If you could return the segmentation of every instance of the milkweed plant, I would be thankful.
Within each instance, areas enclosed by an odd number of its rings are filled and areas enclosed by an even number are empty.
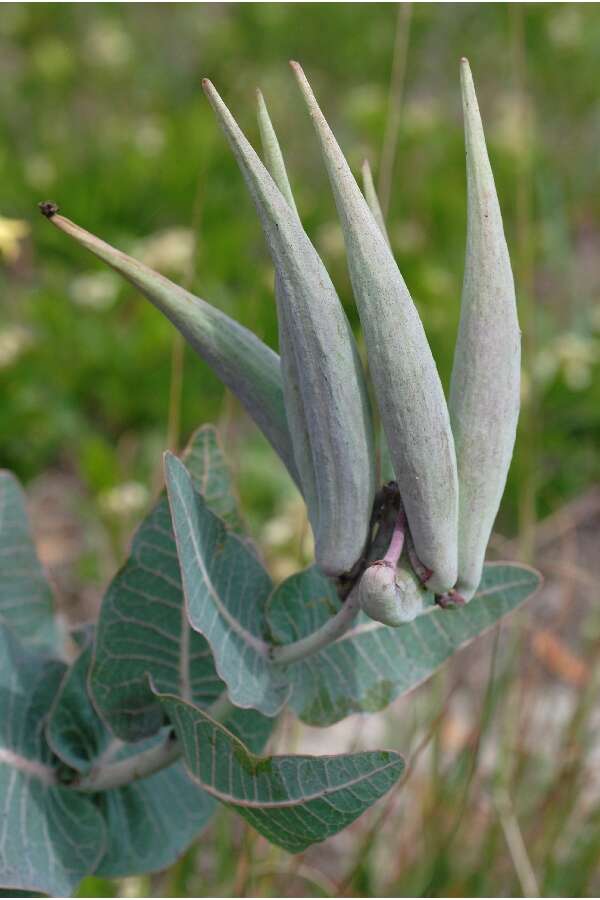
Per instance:
[[[64,634],[52,611],[52,595],[33,545],[22,490],[11,472],[0,473],[0,794],[1,800],[0,887],[69,896],[85,875],[121,876],[155,871],[171,864],[206,826],[220,803],[228,807],[274,844],[294,854],[341,831],[390,790],[404,772],[403,758],[393,749],[325,756],[269,755],[264,750],[281,711],[287,707],[307,724],[326,727],[354,713],[375,713],[429,677],[447,658],[525,600],[540,584],[537,572],[515,563],[483,563],[511,461],[519,408],[520,339],[511,266],[469,65],[462,60],[461,74],[466,150],[468,218],[461,315],[448,404],[417,309],[394,259],[367,164],[360,189],[298,63],[291,64],[320,145],[343,231],[349,272],[363,332],[369,377],[334,285],[300,221],[278,141],[263,98],[257,94],[263,163],[209,80],[202,84],[256,207],[274,268],[280,355],[222,312],[60,215],[55,203],[39,204],[48,221],[121,274],[167,317],[243,405],[278,454],[304,499],[315,542],[315,564],[275,585],[244,529],[225,461],[213,427],[201,426],[182,455],[164,454],[165,490],[133,536],[129,557],[107,587],[96,626],[75,634],[79,655],[68,660]]]

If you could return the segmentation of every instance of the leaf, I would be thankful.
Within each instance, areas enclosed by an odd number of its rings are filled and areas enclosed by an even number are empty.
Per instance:
[[[30,654],[6,626],[0,626],[0,886],[10,889],[63,896],[70,895],[80,880],[95,868],[104,851],[106,837],[103,820],[92,797],[77,793],[57,784],[55,774],[55,760],[44,736],[43,723],[66,667],[62,662]]]
[[[100,875],[114,877],[157,871],[173,863],[207,824],[215,809],[215,801],[190,780],[183,765],[179,762],[147,778],[121,788],[107,791],[97,795],[97,805],[106,822],[107,848],[95,872]],[[82,652],[65,676],[54,702],[47,727],[48,740],[56,755],[76,771],[86,775],[97,764],[107,765],[135,755],[164,740],[165,735],[161,734],[137,744],[125,744],[113,737],[95,712],[86,691],[86,680],[91,658],[91,647]]]
[[[224,523],[231,531],[245,537],[244,523],[239,510],[238,501],[227,464],[220,444],[216,429],[211,425],[205,425],[198,429],[191,438],[184,455],[188,469],[196,480],[199,492],[203,495],[208,506]]]
[[[200,710],[176,697],[163,695],[161,700],[184,748],[184,758],[190,772],[207,792],[240,814],[271,842],[293,853],[300,852],[310,845],[324,840],[347,826],[390,789],[403,771],[404,763],[399,755],[389,750],[323,757],[299,756],[259,757],[249,752],[242,742]]]
[[[171,321],[201,358],[212,368],[220,379],[239,399],[281,458],[296,483],[298,479],[286,416],[282,390],[279,357],[253,333],[217,309],[138,261],[128,256],[77,225],[61,215],[53,215],[49,221],[122,275]]]
[[[165,456],[165,477],[186,602],[188,619],[193,628],[204,635],[210,645],[218,675],[225,682],[232,703],[239,707],[256,709],[268,716],[273,716],[283,707],[289,692],[289,685],[281,670],[271,664],[268,657],[269,647],[262,638],[265,605],[272,588],[271,580],[262,565],[237,536],[227,532],[218,518],[211,512],[202,496],[195,491],[191,476],[178,458],[167,452]]]
[[[316,655],[290,665],[286,670],[293,683],[290,704],[302,720],[312,725],[330,725],[354,713],[380,711],[397,697],[425,681],[452,654],[488,629],[532,595],[540,585],[540,575],[532,569],[517,564],[493,563],[485,566],[483,579],[475,596],[467,606],[449,610],[433,606],[411,623],[395,628],[389,628],[361,617],[351,631]],[[285,580],[275,591],[269,605],[267,617],[275,642],[286,643],[299,639],[319,627],[337,608],[333,590],[314,568]]]
[[[186,616],[179,566],[167,498],[163,496],[139,528],[134,538],[129,558],[109,586],[103,602],[97,627],[90,687],[94,702],[102,717],[117,736],[125,740],[138,740],[156,733],[163,726],[163,713],[148,686],[147,674],[151,674],[156,685],[162,690],[187,695],[199,706],[209,705],[222,693],[223,685],[215,671],[209,646],[202,636],[190,628]],[[239,515],[231,498],[231,484],[213,430],[204,428],[194,434],[187,451],[187,457],[196,485],[204,493],[208,505],[236,529],[239,523]]]
[[[32,537],[26,510],[26,502],[24,493],[13,473],[0,469],[0,623],[5,623],[11,627],[24,644],[51,650],[60,655],[62,640],[59,628],[54,616],[52,592],[40,564]]]

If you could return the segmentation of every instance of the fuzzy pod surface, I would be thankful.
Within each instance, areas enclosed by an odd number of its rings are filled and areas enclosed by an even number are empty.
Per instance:
[[[316,476],[311,448],[310,432],[303,401],[298,363],[291,331],[293,325],[289,322],[288,302],[285,292],[285,284],[276,273],[274,288],[277,310],[278,330],[283,389],[288,420],[294,423],[294,454],[302,485],[302,489],[314,534],[319,532],[319,502]],[[257,89],[257,117],[266,168],[292,211],[299,217],[281,149],[262,92]]]
[[[286,409],[294,446],[304,446],[304,435],[308,434],[313,467],[317,508],[307,507],[315,538],[315,552],[317,563],[325,574],[335,576],[349,570],[365,547],[375,488],[373,429],[364,373],[351,329],[327,271],[299,221],[211,83],[204,80],[204,89],[235,155],[259,215],[276,272],[278,296],[285,308],[287,338],[293,346],[294,365],[284,369],[284,376],[295,373],[295,400]],[[299,420],[294,416],[300,401],[302,414]]]
[[[249,330],[219,310],[184,289],[137,260],[120,251],[61,215],[49,217],[51,223],[110,266],[141,292],[147,299],[169,319],[199,356],[213,369],[219,378],[239,399],[283,461],[296,484],[301,488],[285,409],[279,356]]]
[[[359,600],[362,611],[370,618],[383,624],[396,627],[412,621],[423,611],[425,592],[413,572],[403,565],[396,567],[384,561],[376,561],[369,566],[362,575],[359,587]]]
[[[344,234],[349,271],[363,329],[373,384],[401,496],[419,560],[433,573],[427,586],[438,594],[454,587],[457,575],[458,487],[455,453],[447,405],[435,363],[419,316],[385,238],[381,232],[322,113],[300,65],[291,63],[315,127],[327,168]]]
[[[486,548],[503,493],[513,451],[520,403],[520,337],[513,277],[500,209],[469,64],[461,60],[461,83],[465,135],[468,203],[466,252],[460,323],[451,379],[450,411],[456,449],[460,494],[459,521],[458,592],[467,600],[473,596],[481,578]]]

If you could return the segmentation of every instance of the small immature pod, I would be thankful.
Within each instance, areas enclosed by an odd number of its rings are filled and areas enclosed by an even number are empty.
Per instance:
[[[426,593],[411,570],[403,566],[397,567],[384,561],[377,561],[370,565],[363,574],[359,586],[359,600],[363,612],[372,619],[393,627],[413,621],[423,610]]]
[[[258,212],[276,271],[278,298],[285,309],[284,327],[293,355],[284,349],[292,363],[283,369],[284,377],[294,379],[294,400],[286,408],[294,449],[301,448],[296,460],[303,479],[307,434],[313,465],[317,509],[310,490],[305,490],[315,541],[317,563],[326,574],[334,576],[349,570],[360,556],[366,543],[375,487],[372,423],[364,374],[352,332],[325,267],[298,220],[211,83],[205,80],[204,89],[234,152]]]
[[[453,587],[457,576],[457,527],[458,493],[455,451],[444,393],[421,321],[387,243],[368,206],[298,64],[292,64],[321,144],[345,238],[349,271],[363,329],[373,384],[402,500],[417,553],[422,563],[433,573],[428,582],[429,589],[441,594]]]
[[[450,397],[450,411],[456,449],[460,494],[459,521],[458,592],[467,600],[473,596],[480,581],[487,544],[501,500],[513,451],[520,403],[520,338],[513,278],[500,210],[468,60],[461,60],[461,75],[466,152],[468,202],[467,241],[460,324],[454,359]]]

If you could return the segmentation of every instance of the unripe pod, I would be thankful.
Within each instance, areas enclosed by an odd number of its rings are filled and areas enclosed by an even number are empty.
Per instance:
[[[315,533],[316,561],[325,574],[336,576],[348,571],[360,556],[366,543],[375,489],[372,422],[364,374],[352,332],[327,271],[299,221],[210,82],[204,81],[204,89],[234,152],[258,212],[276,271],[278,300],[283,308],[286,339],[293,349],[289,365],[282,368],[285,395],[287,377],[293,379],[293,397],[286,409],[295,452],[300,447],[300,455],[295,457],[303,480],[307,434],[313,465],[316,500],[311,502],[312,491],[303,483],[311,524]]]
[[[398,568],[392,564],[382,560],[372,563],[363,573],[359,586],[359,602],[364,613],[372,619],[394,628],[412,621],[423,611],[425,592],[413,572],[403,566]]]
[[[427,586],[438,594],[453,588],[457,575],[458,488],[455,453],[447,406],[438,373],[421,321],[387,243],[368,206],[298,64],[292,63],[320,141],[344,234],[349,271],[363,329],[373,384],[403,504],[419,559],[432,573]]]
[[[171,321],[198,355],[210,366],[220,379],[239,399],[284,462],[295,482],[301,487],[285,409],[280,364],[277,354],[247,329],[214,307],[180,287],[142,263],[117,249],[64,217],[53,212],[51,204],[42,204],[42,213],[59,229],[118,272],[144,295]]]
[[[467,601],[476,592],[481,576],[486,548],[502,496],[513,451],[520,403],[520,337],[513,279],[500,210],[469,65],[463,59],[461,70],[466,149],[468,202],[467,245],[459,332],[455,351],[450,394],[450,412],[456,448],[460,495],[459,522],[458,591]]]
[[[294,455],[311,524],[315,537],[319,532],[319,504],[317,482],[311,448],[310,432],[305,411],[298,368],[290,326],[285,293],[285,285],[276,274],[275,279],[275,291],[283,388],[288,422],[294,422]],[[257,116],[266,167],[288,205],[300,221],[280,146],[261,91],[257,89]]]

